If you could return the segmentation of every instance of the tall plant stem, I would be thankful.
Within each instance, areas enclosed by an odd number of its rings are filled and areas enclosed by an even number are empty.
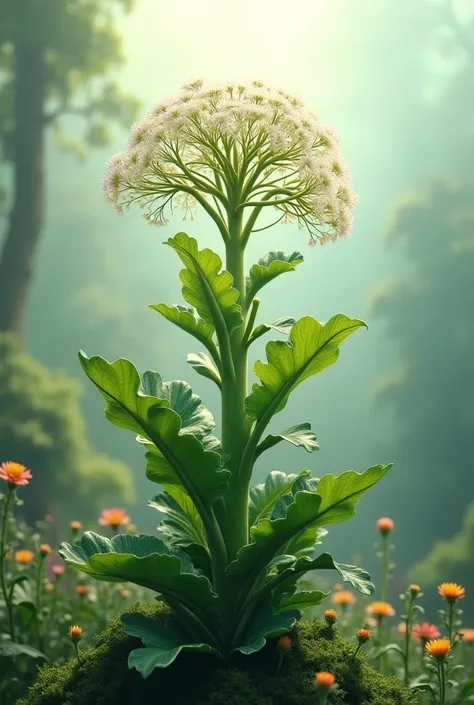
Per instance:
[[[36,621],[37,632],[38,646],[41,651],[42,649],[42,645],[41,622],[40,618],[41,600],[42,578],[44,563],[44,559],[41,555],[39,558],[37,574],[36,581]]]
[[[7,590],[5,574],[5,549],[8,514],[9,508],[14,492],[14,488],[9,485],[6,497],[2,525],[2,530],[0,542],[0,580],[2,592],[4,598],[8,619],[10,635],[12,642],[16,641],[15,627],[12,606]]]
[[[248,543],[249,538],[248,515],[248,486],[239,481],[238,471],[242,454],[248,438],[248,428],[244,405],[247,394],[247,350],[243,342],[246,315],[245,304],[245,278],[244,247],[242,241],[242,212],[235,213],[229,211],[229,238],[226,244],[226,267],[233,278],[233,286],[240,292],[238,301],[242,308],[244,323],[231,333],[230,340],[234,371],[234,376],[223,375],[222,394],[222,451],[229,456],[228,468],[231,472],[228,495],[230,499],[226,504],[226,510],[224,534],[229,560],[233,560],[242,546]]]
[[[389,552],[389,534],[382,534],[381,543],[382,541],[382,580],[381,595],[380,599],[383,601],[388,601],[388,595],[389,575],[390,571]]]
[[[445,705],[446,701],[446,680],[445,665],[444,661],[438,661],[438,674],[440,694],[440,699],[439,701],[440,705]]]
[[[451,644],[453,643],[453,633],[454,611],[454,602],[450,601],[448,604],[448,637]]]
[[[410,641],[412,626],[412,619],[413,597],[411,594],[407,606],[407,614],[405,622],[406,630],[405,629],[404,650],[404,681],[408,686],[409,680],[409,671],[410,645]]]

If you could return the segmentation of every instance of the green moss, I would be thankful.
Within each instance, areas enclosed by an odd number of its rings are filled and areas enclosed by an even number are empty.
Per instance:
[[[82,664],[72,661],[62,666],[43,666],[27,698],[17,705],[155,705],[158,701],[171,705],[292,705],[315,705],[315,695],[312,683],[315,671],[328,670],[335,674],[340,688],[328,698],[331,705],[413,705],[412,695],[398,679],[381,675],[370,667],[364,655],[351,662],[354,645],[331,634],[325,624],[318,620],[299,623],[294,631],[292,648],[286,657],[280,672],[276,674],[277,656],[274,641],[253,657],[239,657],[227,668],[222,668],[212,657],[201,654],[182,654],[172,666],[162,671],[157,670],[146,681],[134,670],[128,670],[127,659],[131,649],[140,646],[139,640],[126,636],[117,617],[97,638],[95,646],[82,650]],[[163,607],[138,606],[131,609],[162,618],[167,613]]]

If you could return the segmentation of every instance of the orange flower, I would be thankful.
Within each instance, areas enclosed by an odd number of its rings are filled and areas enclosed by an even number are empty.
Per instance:
[[[84,597],[88,595],[90,591],[90,589],[88,585],[82,584],[77,584],[75,587],[75,591],[80,597]]]
[[[54,584],[50,582],[48,582],[45,584],[45,588],[46,592],[53,592],[54,590]]]
[[[0,478],[8,483],[11,487],[18,486],[23,486],[29,484],[29,481],[32,477],[32,472],[20,463],[8,461],[1,464],[0,467]]]
[[[423,622],[418,624],[413,625],[412,632],[412,637],[416,640],[418,640],[423,643],[438,638],[440,635],[438,628],[434,625],[427,622]]]
[[[126,599],[130,598],[131,594],[131,592],[129,589],[123,588],[119,591],[120,596],[124,599]]]
[[[51,569],[54,575],[58,577],[62,576],[64,574],[65,570],[65,566],[64,566],[60,564],[54,564]]]
[[[337,615],[336,611],[332,609],[329,609],[324,612],[324,616],[325,620],[329,625],[333,625],[337,620]]]
[[[292,640],[290,636],[288,635],[281,635],[278,641],[278,647],[284,650],[288,650],[291,646],[292,644]]]
[[[343,585],[339,583],[336,583],[334,586],[334,591],[339,591],[343,590]]]
[[[398,625],[397,630],[401,635],[405,635],[406,633],[406,628],[407,630],[406,623],[404,622],[402,622]]]
[[[464,641],[471,644],[474,644],[474,628],[466,628],[461,630],[460,634],[463,640]]]
[[[82,528],[82,524],[80,521],[74,520],[70,522],[70,529],[73,531],[71,532],[77,533]]]
[[[451,648],[451,644],[449,640],[444,638],[429,641],[425,646],[426,652],[436,659],[439,660],[443,660],[449,653]]]
[[[357,633],[357,637],[359,642],[359,644],[361,644],[365,643],[370,640],[372,636],[372,632],[369,630],[365,628],[360,628]]]
[[[377,522],[377,527],[382,534],[387,535],[393,530],[395,525],[393,520],[387,517],[381,517]]]
[[[421,592],[421,588],[419,585],[415,584],[411,584],[410,586],[409,584],[409,590],[412,596],[415,597]]]
[[[336,592],[332,594],[332,600],[333,604],[342,606],[343,607],[354,604],[357,598],[352,592],[345,590],[341,590]]]
[[[83,634],[83,630],[80,626],[76,625],[69,627],[69,635],[71,639],[73,642],[77,642],[82,638]]]
[[[315,674],[315,684],[321,688],[329,688],[334,685],[336,679],[333,673],[323,671]]]
[[[41,544],[39,548],[40,552],[40,554],[42,557],[46,557],[51,551],[51,546],[50,548],[49,544]]]
[[[377,601],[370,604],[367,608],[367,612],[372,615],[378,618],[390,617],[395,615],[395,611],[393,607],[389,603],[381,601]]]
[[[116,529],[122,525],[129,524],[130,520],[124,509],[118,508],[112,508],[110,509],[106,509],[102,511],[102,514],[98,521],[99,524],[103,526],[109,526],[114,529]]]
[[[18,564],[23,565],[28,565],[34,558],[34,554],[31,550],[23,549],[16,551],[15,555],[15,559]]]
[[[465,597],[465,589],[456,583],[450,582],[446,582],[438,585],[438,593],[449,603],[453,603],[459,599]]]

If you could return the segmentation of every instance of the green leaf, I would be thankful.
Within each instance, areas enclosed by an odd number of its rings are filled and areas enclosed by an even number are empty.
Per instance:
[[[26,644],[21,644],[8,641],[2,641],[0,644],[0,657],[13,658],[20,656],[24,656],[36,660],[43,660],[48,661],[47,656],[43,653],[32,647]]]
[[[283,317],[278,319],[271,324],[262,324],[256,327],[251,334],[248,343],[250,345],[267,332],[271,330],[274,330],[285,335],[289,335],[293,326],[295,323],[295,319],[288,317]]]
[[[290,254],[286,254],[281,251],[271,251],[263,257],[254,265],[250,269],[249,276],[247,279],[247,293],[246,300],[248,305],[259,290],[264,286],[277,277],[284,273],[294,271],[297,265],[301,264],[304,260],[302,254],[296,251]]]
[[[256,524],[261,519],[271,514],[274,506],[280,497],[289,493],[296,480],[300,477],[309,477],[312,471],[304,470],[297,474],[288,474],[278,471],[272,471],[267,477],[264,483],[253,486],[250,490],[249,501],[249,519],[250,525]]]
[[[288,442],[297,447],[301,447],[308,452],[312,452],[319,449],[319,444],[317,443],[316,436],[312,430],[309,422],[304,422],[288,428],[276,435],[269,434],[257,447],[255,453],[256,460],[262,453],[276,445],[282,441]]]
[[[337,477],[331,475],[325,476],[319,481],[318,492],[298,491],[292,503],[288,505],[285,517],[273,519],[264,518],[251,528],[252,543],[241,548],[236,559],[227,567],[227,574],[245,576],[243,583],[242,594],[250,589],[260,574],[272,559],[285,545],[291,539],[310,527],[322,526],[328,523],[341,522],[353,516],[357,504],[364,493],[384,476],[391,466],[373,466],[362,473],[348,471]]]
[[[394,643],[390,643],[374,650],[373,654],[373,658],[376,659],[385,654],[391,652],[395,652],[399,654],[404,659],[404,652],[402,648],[398,644]]]
[[[200,400],[185,383],[173,383],[161,384],[161,377],[155,373],[146,373],[143,384],[132,362],[124,359],[111,363],[100,357],[88,358],[81,352],[80,361],[87,375],[103,395],[107,403],[106,416],[114,425],[138,432],[154,445],[147,454],[147,475],[150,479],[163,485],[167,490],[169,486],[183,486],[203,518],[208,515],[212,502],[226,491],[229,472],[220,469],[220,457],[217,453],[205,450],[201,442],[192,433],[199,434],[204,442],[208,436],[203,437],[213,422],[212,416],[200,404]],[[165,398],[144,395],[142,385],[149,391],[161,389]],[[183,416],[184,422],[178,412],[169,407],[172,402]]]
[[[241,640],[241,645],[235,648],[234,651],[239,651],[245,655],[249,655],[262,649],[265,645],[267,637],[275,637],[288,632],[291,630],[299,617],[299,613],[297,610],[275,613],[269,604],[264,604],[258,606],[252,619],[249,625],[245,631]]]
[[[228,271],[222,271],[222,262],[219,256],[210,249],[199,250],[197,241],[184,233],[177,233],[174,238],[170,238],[165,242],[176,251],[186,268],[180,272],[180,278],[183,285],[183,298],[196,309],[199,315],[204,321],[212,326],[216,326],[216,315],[222,316],[229,333],[243,324],[241,308],[238,304],[239,293],[237,289],[232,286],[234,280]]]
[[[125,534],[117,535],[110,539],[98,535],[92,532],[86,532],[79,543],[74,545],[62,543],[59,552],[67,564],[72,566],[96,579],[109,582],[130,582],[147,588],[161,594],[172,603],[178,601],[202,620],[211,621],[216,618],[218,607],[218,598],[207,578],[196,574],[189,558],[185,553],[171,549],[159,538],[146,535],[134,536]]]
[[[301,619],[301,612],[309,608],[319,605],[329,593],[326,593],[316,590],[311,591],[297,591],[288,596],[284,597],[279,601],[277,611],[280,612],[287,609],[292,609],[297,610],[300,614]]]
[[[214,358],[218,360],[218,354],[216,346],[213,339],[215,332],[214,326],[200,318],[194,308],[187,307],[180,305],[169,305],[162,303],[148,306],[159,313],[169,321],[194,337],[202,343],[209,351]]]
[[[216,652],[210,645],[202,643],[193,643],[181,626],[175,619],[162,622],[138,613],[126,613],[121,615],[121,620],[127,634],[141,639],[146,648],[132,650],[129,656],[128,663],[130,669],[136,668],[145,679],[152,673],[155,668],[165,668],[173,662],[181,651],[197,651],[209,653]]]
[[[161,523],[159,528],[164,535],[170,540],[172,544],[178,546],[194,542],[201,544],[206,547],[207,542],[204,527],[201,519],[193,503],[187,494],[176,486],[172,497],[168,492],[161,493],[148,502],[150,506],[165,514],[165,518]]]
[[[277,586],[279,590],[285,591],[295,584],[305,573],[315,570],[336,570],[342,578],[343,582],[347,582],[361,594],[370,595],[374,592],[374,586],[370,579],[370,575],[361,568],[351,565],[337,563],[329,553],[324,553],[313,559],[306,556],[300,557],[291,565],[283,565],[283,569],[276,578],[271,577],[267,584]]]
[[[160,374],[153,371],[146,371],[142,376],[140,391],[146,395],[168,400],[170,408],[176,412],[181,418],[180,434],[191,433],[201,441],[212,432],[215,426],[215,422],[211,412],[202,405],[200,397],[192,392],[191,386],[187,382],[174,380],[169,382],[163,382]]]
[[[191,353],[187,355],[187,361],[195,370],[200,375],[214,382],[220,389],[222,385],[221,377],[218,369],[212,360],[206,354],[201,352],[202,353]]]
[[[267,363],[256,361],[254,371],[263,384],[255,383],[245,403],[246,413],[252,418],[260,420],[264,417],[267,422],[271,419],[271,416],[284,408],[290,394],[297,386],[310,377],[322,371],[337,361],[339,354],[339,346],[347,337],[366,324],[362,321],[339,314],[332,318],[324,325],[308,316],[297,321],[291,330],[289,342],[279,341],[271,341],[266,345]]]

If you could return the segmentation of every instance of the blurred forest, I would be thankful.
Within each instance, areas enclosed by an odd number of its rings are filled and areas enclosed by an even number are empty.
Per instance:
[[[469,548],[473,531],[473,480],[469,443],[474,433],[473,389],[474,207],[472,175],[474,87],[474,9],[470,0],[364,0],[296,0],[290,14],[275,11],[268,0],[239,2],[239,10],[217,0],[182,4],[93,0],[0,0],[0,183],[4,189],[0,266],[0,330],[5,331],[0,354],[0,443],[2,458],[28,463],[43,486],[37,515],[60,507],[64,518],[78,512],[94,521],[99,504],[125,503],[139,529],[152,530],[157,519],[145,504],[154,491],[145,480],[142,454],[132,438],[107,426],[102,403],[81,377],[76,355],[79,349],[111,359],[128,356],[140,369],[157,368],[165,378],[188,378],[218,419],[216,393],[185,364],[188,341],[146,307],[154,302],[179,302],[178,264],[160,241],[184,228],[207,246],[217,243],[203,212],[191,224],[172,219],[165,233],[148,228],[136,211],[119,218],[106,204],[100,189],[104,161],[122,147],[140,101],[142,112],[198,74],[211,81],[260,79],[300,95],[310,108],[336,127],[360,197],[354,234],[348,241],[308,251],[305,237],[292,226],[281,226],[251,242],[249,261],[271,249],[302,250],[307,263],[283,287],[276,284],[260,309],[267,316],[312,314],[322,320],[339,311],[366,319],[370,328],[344,350],[339,364],[299,392],[287,419],[313,422],[321,448],[314,460],[289,450],[268,455],[274,464],[263,469],[291,471],[310,464],[316,474],[363,468],[378,462],[395,462],[392,474],[361,507],[350,536],[344,527],[330,532],[330,545],[348,560],[360,553],[365,566],[375,569],[373,542],[375,519],[384,514],[396,520],[397,568],[419,575],[424,584],[442,579],[466,581],[474,574]],[[228,48],[228,22],[247,50],[237,58]],[[37,70],[40,55],[41,85],[27,67],[32,60]],[[72,487],[81,488],[72,505]]]

